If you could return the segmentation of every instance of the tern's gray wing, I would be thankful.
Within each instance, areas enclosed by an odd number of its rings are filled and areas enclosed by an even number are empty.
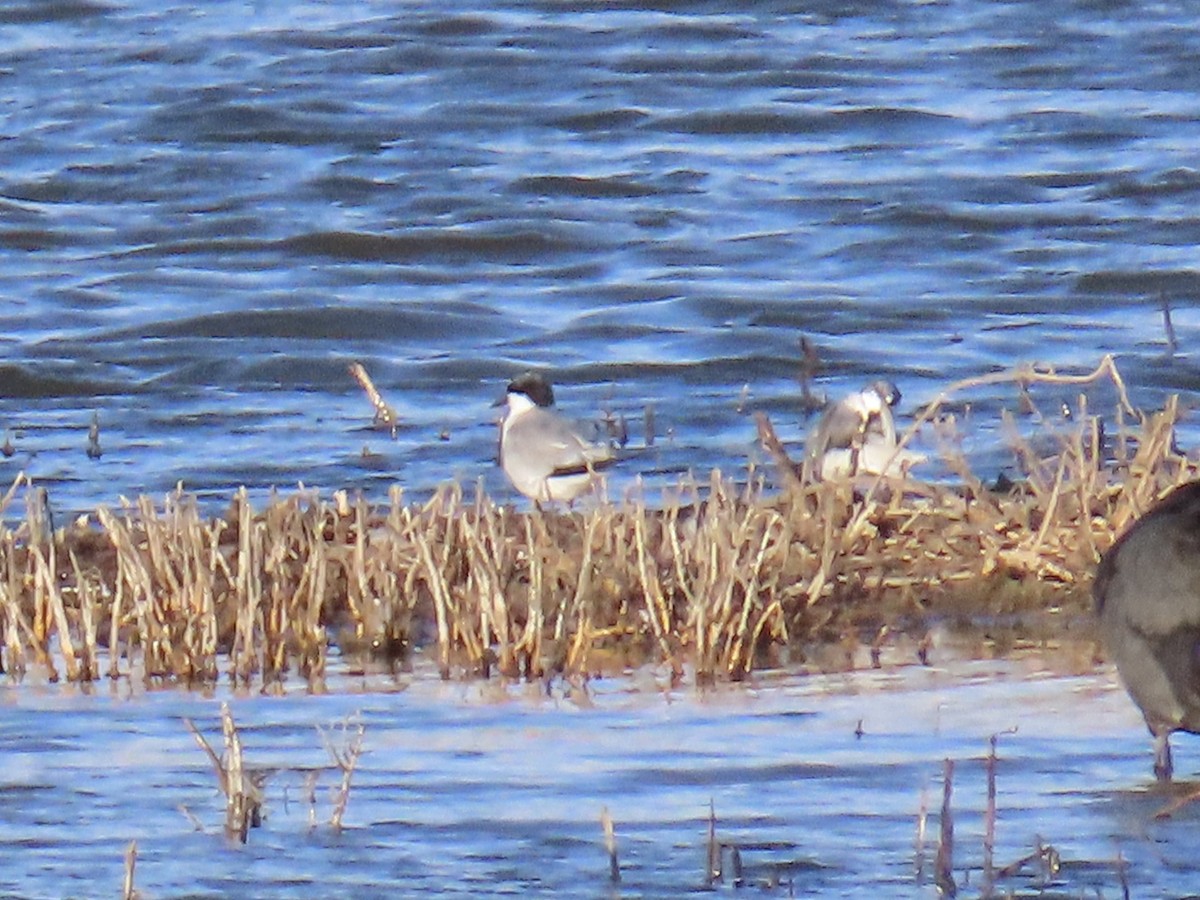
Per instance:
[[[569,422],[551,410],[538,407],[531,410],[514,422],[507,435],[504,451],[507,458],[524,468],[539,469],[543,477],[584,472],[611,458],[611,451],[607,446],[588,442],[579,435]]]
[[[807,455],[813,458],[818,458],[830,449],[849,448],[862,433],[864,424],[862,414],[845,400],[841,400],[829,407],[824,413],[806,443]]]

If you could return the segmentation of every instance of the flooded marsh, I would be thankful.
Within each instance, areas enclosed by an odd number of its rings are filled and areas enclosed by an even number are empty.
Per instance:
[[[714,477],[683,489],[675,506],[597,504],[583,511],[517,511],[451,485],[427,502],[372,509],[360,499],[296,494],[259,509],[237,494],[226,517],[205,518],[186,495],[146,498],[51,531],[37,487],[15,484],[10,503],[26,498],[25,515],[3,531],[3,774],[0,778],[0,897],[110,896],[123,882],[149,897],[352,897],[380,891],[433,896],[662,897],[750,888],[770,896],[1131,896],[1178,893],[1198,875],[1189,774],[1200,770],[1191,741],[1179,740],[1180,781],[1166,789],[1151,782],[1144,728],[1094,637],[1088,592],[1095,555],[1160,494],[1196,475],[1196,463],[1173,449],[1174,403],[1103,436],[1082,399],[1078,417],[1018,442],[1030,476],[1015,486],[984,485],[951,450],[942,461],[963,474],[958,486],[913,480],[807,483],[777,446],[778,491]]]
[[[127,844],[137,843],[136,885],[148,897],[351,897],[379,891],[426,896],[669,897],[711,888],[737,894],[732,849],[737,848],[743,882],[764,896],[934,896],[944,760],[953,759],[953,874],[961,896],[982,896],[988,739],[997,734],[995,860],[997,896],[1120,896],[1182,895],[1199,875],[1194,804],[1161,821],[1154,817],[1173,795],[1152,785],[1142,724],[1108,668],[1092,665],[1088,646],[1020,647],[1002,659],[970,659],[977,649],[942,635],[928,666],[885,659],[881,668],[806,675],[778,671],[710,689],[674,688],[661,666],[579,685],[441,681],[427,659],[407,675],[331,676],[329,694],[290,691],[278,696],[142,691],[127,683],[105,688],[0,688],[6,766],[0,780],[0,897],[112,896],[120,887]],[[247,764],[265,771],[263,821],[242,845],[224,836],[222,800],[208,762],[183,724],[185,716],[220,744],[220,702],[228,702],[240,730]],[[363,724],[365,739],[340,831],[327,822],[340,778],[323,743],[338,741],[346,721]],[[613,820],[620,881],[612,883],[600,817],[606,808]],[[1200,747],[1184,739],[1179,752],[1181,774],[1200,772]],[[708,870],[710,810],[724,865],[718,879]],[[1036,855],[1040,843],[1058,859],[1053,871]]]
[[[1200,33],[1187,6],[1169,4],[780,0],[751,4],[319,2],[0,1],[0,318],[0,898],[486,897],[879,896],[1175,897],[1197,892],[1197,739],[1177,738],[1175,788],[1154,785],[1145,728],[1093,636],[1089,592],[1096,559],[1128,522],[1197,469],[1196,371]],[[630,436],[600,498],[537,514],[497,467],[493,398],[526,369],[560,384],[563,413],[603,418]],[[795,469],[818,406],[881,379],[903,392],[894,420],[928,462],[904,480],[814,484]]]
[[[1174,486],[1198,478],[1200,466],[1175,448],[1176,398],[1156,413],[1133,410],[1121,392],[1121,405],[1108,417],[1093,414],[1083,393],[1070,419],[1037,418],[1039,429],[1011,438],[1025,474],[1020,483],[985,484],[956,446],[954,416],[940,417],[935,403],[904,437],[925,426],[941,436],[941,465],[958,476],[953,483],[871,476],[812,483],[799,473],[763,416],[759,427],[782,489],[769,491],[762,475],[739,483],[714,470],[706,481],[683,480],[667,503],[656,508],[637,497],[578,510],[519,510],[450,483],[423,504],[407,502],[397,487],[384,508],[373,508],[361,497],[299,492],[255,509],[244,490],[234,493],[225,517],[205,517],[194,497],[177,490],[159,502],[145,495],[53,531],[43,489],[18,477],[5,502],[24,496],[25,516],[0,532],[0,662],[11,677],[86,682],[138,672],[154,681],[206,687],[223,679],[280,691],[290,677],[322,690],[329,649],[402,667],[416,648],[431,647],[442,678],[584,676],[648,664],[666,666],[679,678],[689,665],[698,683],[741,679],[754,670],[784,664],[811,645],[886,646],[892,633],[920,633],[942,617],[983,623],[1059,610],[1079,615],[1090,609],[1090,578],[1098,557],[1128,523]],[[1028,396],[1030,382],[1061,378],[1024,369],[1006,375]],[[1121,378],[1108,357],[1083,384],[1106,375],[1120,389]]]

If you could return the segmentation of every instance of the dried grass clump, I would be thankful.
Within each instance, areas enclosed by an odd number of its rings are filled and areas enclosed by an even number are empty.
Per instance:
[[[258,511],[240,490],[223,518],[205,518],[192,496],[176,491],[158,504],[146,497],[97,511],[94,520],[52,534],[40,489],[28,489],[26,515],[14,528],[0,526],[0,661],[13,678],[36,666],[52,680],[93,681],[107,659],[107,675],[207,685],[222,678],[275,690],[291,672],[321,690],[331,643],[347,657],[375,657],[402,665],[414,646],[430,644],[441,672],[532,677],[553,673],[583,674],[647,662],[664,664],[678,676],[690,664],[698,681],[740,678],[784,648],[918,627],[931,616],[953,615],[981,621],[1052,607],[1083,612],[1095,561],[1126,525],[1173,486],[1198,477],[1197,464],[1173,449],[1178,402],[1145,417],[1131,409],[1115,366],[1107,358],[1094,374],[1069,378],[1026,368],[953,385],[923,412],[904,442],[920,427],[934,434],[955,484],[888,479],[806,483],[762,417],[762,440],[775,456],[785,489],[769,495],[758,480],[739,486],[715,470],[705,483],[685,481],[659,509],[637,501],[568,513],[521,513],[449,484],[422,505],[410,504],[396,488],[383,511],[340,493],[327,500],[312,492],[275,499]],[[1009,441],[1025,477],[1017,485],[987,487],[962,456],[953,418],[943,414],[948,397],[983,383],[1014,382],[1026,400],[1034,384],[1090,384],[1105,377],[1117,388],[1118,406],[1107,429],[1080,394],[1070,417],[1054,427],[1029,404],[1040,431],[1023,437],[1012,423]],[[25,483],[20,477],[0,503],[5,510]]]
[[[190,719],[185,718],[184,723],[208,758],[216,776],[220,792],[226,797],[225,834],[231,839],[243,844],[247,842],[249,829],[261,826],[264,800],[264,786],[270,771],[250,768],[246,765],[241,737],[227,703],[222,703],[221,714],[224,752],[219,755]]]

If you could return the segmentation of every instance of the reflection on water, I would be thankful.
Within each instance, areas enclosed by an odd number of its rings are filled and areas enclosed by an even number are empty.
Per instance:
[[[659,440],[618,466],[610,494],[658,490],[689,470],[739,472],[756,459],[751,411],[764,408],[790,443],[805,432],[796,379],[802,333],[823,357],[820,388],[833,395],[888,376],[916,406],[953,380],[1032,360],[1080,371],[1113,352],[1137,404],[1196,389],[1197,286],[1200,34],[1186,5],[999,3],[578,4],[507,0],[479,9],[423,3],[54,2],[0,4],[0,335],[1,484],[27,469],[62,513],[183,486],[220,509],[235,488],[355,488],[380,501],[397,481],[415,498],[453,477],[512,498],[497,469],[489,404],[512,374],[535,365],[549,370],[571,415],[656,413]],[[138,887],[148,896],[360,897],[368,893],[673,897],[702,887],[710,802],[720,839],[740,845],[753,878],[782,869],[796,895],[935,896],[913,876],[917,810],[937,807],[942,758],[955,758],[956,876],[979,885],[986,738],[1001,736],[996,862],[1008,864],[1045,840],[1063,859],[1051,887],[1071,896],[1121,896],[1120,859],[1134,897],[1190,891],[1200,867],[1193,808],[1159,822],[1144,728],[1108,670],[1056,670],[1022,658],[826,675],[772,674],[707,693],[671,689],[646,671],[576,687],[440,683],[425,671],[398,681],[344,678],[327,696],[231,697],[251,761],[270,767],[268,820],[244,848],[226,845],[213,777],[181,718],[214,729],[219,696],[0,686],[0,896],[113,896],[127,841],[139,842]],[[304,773],[329,764],[316,729],[355,715],[368,727],[344,833],[310,827]],[[965,448],[987,481],[1010,462],[997,423],[1013,392],[989,387],[958,407]],[[368,428],[372,411],[346,369],[360,359],[403,420],[395,441]],[[616,820],[623,882],[611,888],[598,821],[605,806]],[[1200,773],[1200,751],[1179,741],[1179,770]],[[99,411],[101,456],[85,453],[94,411]],[[1003,886],[1027,894],[1043,887],[1029,871]],[[1100,389],[1089,408],[1107,414],[1114,398]],[[1187,421],[1177,435],[1186,450],[1200,435]],[[1043,410],[1073,396],[1038,391]],[[334,781],[322,768],[317,807]]]
[[[770,2],[739,8],[503,2],[476,9],[422,3],[254,4],[217,0],[192,9],[139,0],[0,6],[0,70],[6,83],[0,161],[0,316],[6,348],[0,371],[0,423],[16,454],[0,461],[0,480],[27,468],[66,512],[183,484],[219,507],[236,486],[358,488],[379,499],[396,480],[418,498],[452,477],[513,497],[496,468],[489,402],[511,375],[532,366],[548,369],[578,416],[608,408],[634,422],[653,404],[663,439],[616,470],[613,497],[642,480],[651,494],[686,470],[741,472],[753,457],[753,409],[770,411],[785,441],[799,442],[805,428],[796,382],[799,335],[809,335],[823,357],[822,387],[834,396],[881,375],[897,382],[911,405],[925,403],[950,381],[1031,360],[1089,371],[1104,353],[1115,353],[1138,404],[1159,406],[1166,392],[1195,390],[1197,205],[1197,32],[1186,10],[1083,2],[1066,10],[1026,0],[997,4]],[[963,431],[986,480],[1011,461],[998,438],[998,408],[1016,405],[1012,391],[996,387],[974,393]],[[346,371],[361,359],[404,420],[396,441],[368,429],[371,410]],[[100,411],[102,457],[87,457],[87,426]],[[1177,344],[1169,347],[1160,307],[1172,303]],[[1101,390],[1091,409],[1108,414],[1112,398]]]
[[[228,696],[250,763],[275,770],[267,782],[267,818],[245,846],[232,846],[222,837],[223,807],[211,769],[181,722],[186,715],[219,744],[218,698],[166,691],[123,697],[124,686],[84,695],[71,688],[4,687],[0,739],[6,762],[0,781],[0,896],[111,896],[118,888],[127,841],[138,843],[137,885],[148,896],[358,896],[379,891],[446,896],[673,896],[703,888],[710,803],[719,842],[738,847],[747,879],[784,882],[766,895],[937,896],[931,881],[944,758],[954,760],[955,879],[962,885],[981,885],[988,738],[998,733],[996,865],[1010,865],[1033,853],[1039,840],[1058,853],[1062,868],[1052,877],[1031,862],[1002,886],[1029,896],[1047,886],[1071,896],[1120,896],[1122,876],[1136,895],[1180,895],[1200,872],[1193,806],[1162,822],[1152,818],[1170,797],[1152,784],[1150,745],[1135,711],[1109,671],[1076,668],[1085,655],[1016,654],[1009,660],[966,660],[947,652],[931,666],[900,664],[828,675],[766,674],[747,684],[704,691],[670,688],[651,670],[576,686],[441,682],[424,666],[407,676],[339,677],[328,695]],[[338,726],[349,718],[365,723],[366,739],[341,834],[326,825],[337,780],[322,741],[340,742]],[[606,807],[615,821],[622,882],[611,887],[599,818]],[[1185,738],[1178,749],[1181,771],[1200,771],[1200,761]],[[917,854],[917,820],[922,807],[928,811],[926,844]],[[732,877],[731,850],[726,850],[725,889]],[[319,770],[312,801],[305,778]]]

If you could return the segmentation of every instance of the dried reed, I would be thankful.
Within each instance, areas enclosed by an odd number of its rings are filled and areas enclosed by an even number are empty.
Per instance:
[[[226,799],[225,834],[230,838],[246,844],[249,829],[261,825],[265,772],[247,770],[240,736],[227,704],[222,702],[221,711],[224,753],[219,756],[190,719],[184,719],[185,724],[209,759],[218,781],[219,788]]]
[[[396,437],[399,427],[399,417],[393,407],[388,404],[374,384],[362,363],[354,362],[348,366],[348,371],[363,389],[374,409],[373,426],[382,430],[388,430],[392,438]]]
[[[620,867],[617,848],[614,823],[607,807],[603,807],[601,813],[601,822],[605,843],[605,848],[609,861],[609,882],[617,885],[621,880]]]
[[[342,741],[340,747],[334,744],[327,733],[321,732],[327,750],[341,775],[340,781],[334,797],[330,819],[330,825],[334,832],[341,832],[345,812],[348,804],[352,778],[362,751],[362,747],[366,726],[360,721],[352,730],[349,720],[342,725]]]
[[[685,479],[658,509],[637,500],[566,513],[517,512],[456,484],[441,488],[424,504],[407,503],[398,487],[381,510],[342,492],[326,498],[307,490],[254,507],[244,489],[235,493],[225,517],[204,517],[195,498],[177,489],[159,502],[144,496],[55,530],[42,489],[19,476],[0,503],[0,512],[24,489],[25,519],[0,525],[0,665],[14,679],[36,670],[49,679],[92,681],[101,675],[211,685],[223,675],[236,684],[277,691],[293,672],[314,690],[322,690],[331,643],[347,658],[404,662],[420,634],[433,634],[433,651],[443,677],[580,675],[647,662],[664,665],[677,680],[690,666],[697,682],[741,678],[792,648],[823,641],[864,641],[877,658],[883,637],[917,629],[931,616],[988,619],[1052,608],[1083,613],[1097,556],[1153,501],[1179,483],[1200,477],[1198,463],[1173,449],[1178,402],[1148,416],[1133,411],[1111,358],[1087,376],[1062,376],[1025,367],[953,384],[922,412],[903,444],[921,428],[930,433],[955,484],[884,478],[808,484],[763,415],[759,434],[776,461],[782,490],[772,494],[759,476],[739,485],[716,470],[703,483]],[[968,464],[948,401],[960,392],[1008,381],[1027,397],[1035,434],[1010,428],[1009,443],[1024,480],[991,490]],[[1080,388],[1108,380],[1118,404],[1106,423],[1080,393],[1068,421],[1039,414],[1034,391],[1041,386]]]
[[[135,888],[135,874],[137,858],[137,841],[131,841],[126,850],[124,861],[124,874],[122,892],[122,900],[135,900],[139,895]]]
[[[954,897],[957,893],[957,886],[953,873],[954,835],[952,803],[954,760],[947,757],[944,761],[943,790],[943,797],[940,816],[940,837],[934,867],[934,880],[941,896]]]
[[[706,845],[706,858],[704,884],[706,888],[711,889],[714,884],[720,882],[723,877],[723,848],[717,837],[716,828],[715,803],[710,799]]]

